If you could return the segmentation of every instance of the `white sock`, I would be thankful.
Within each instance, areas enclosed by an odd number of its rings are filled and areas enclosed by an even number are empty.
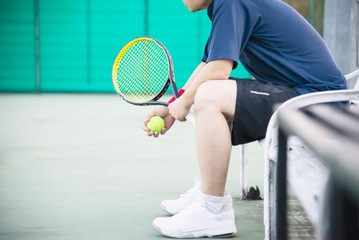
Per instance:
[[[229,209],[232,208],[232,199],[230,195],[226,192],[224,196],[222,197],[210,195],[206,194],[201,191],[200,192],[200,196],[204,201],[206,208],[213,213],[216,214],[220,213]]]

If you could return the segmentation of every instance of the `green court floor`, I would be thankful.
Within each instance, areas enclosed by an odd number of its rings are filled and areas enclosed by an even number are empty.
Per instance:
[[[188,123],[176,123],[169,133],[158,139],[148,138],[141,129],[142,121],[149,107],[138,107],[127,105],[114,95],[22,94],[1,94],[0,102],[0,240],[34,240],[127,239],[163,239],[151,226],[154,217],[166,215],[158,208],[162,199],[175,198],[192,186],[193,178],[199,172],[196,158],[193,126]],[[263,212],[263,201],[239,201],[239,150],[234,147],[231,162],[227,187],[233,197],[238,231],[237,239],[264,239]],[[249,184],[263,188],[263,150],[256,142],[249,146]]]

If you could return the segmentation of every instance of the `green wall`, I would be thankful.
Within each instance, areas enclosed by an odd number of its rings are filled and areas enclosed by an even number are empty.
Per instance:
[[[34,15],[34,6],[32,0],[10,1],[0,1],[0,90],[7,91],[35,91],[36,87],[35,80],[35,58]]]
[[[184,7],[181,0],[111,0],[106,1],[96,0],[15,0],[11,1],[0,1],[0,91],[5,92],[113,92],[111,77],[112,64],[117,54],[124,44],[135,37],[146,35],[156,38],[165,44],[173,57],[177,84],[181,87],[201,59],[204,45],[210,30],[210,24],[205,11],[192,14]],[[240,68],[233,74],[239,77],[249,77],[247,72]]]

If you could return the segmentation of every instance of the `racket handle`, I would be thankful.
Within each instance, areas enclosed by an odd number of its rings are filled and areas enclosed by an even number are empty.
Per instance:
[[[195,121],[194,112],[193,105],[192,105],[186,117],[186,120],[193,125],[195,125]]]

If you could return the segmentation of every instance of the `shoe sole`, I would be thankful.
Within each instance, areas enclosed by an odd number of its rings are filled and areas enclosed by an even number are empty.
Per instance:
[[[201,231],[187,233],[183,233],[179,234],[174,232],[163,231],[159,228],[157,226],[153,225],[154,229],[158,232],[165,236],[173,238],[230,238],[236,236],[236,231],[230,231],[226,233],[223,233],[223,230],[220,228],[208,230],[208,229]]]

